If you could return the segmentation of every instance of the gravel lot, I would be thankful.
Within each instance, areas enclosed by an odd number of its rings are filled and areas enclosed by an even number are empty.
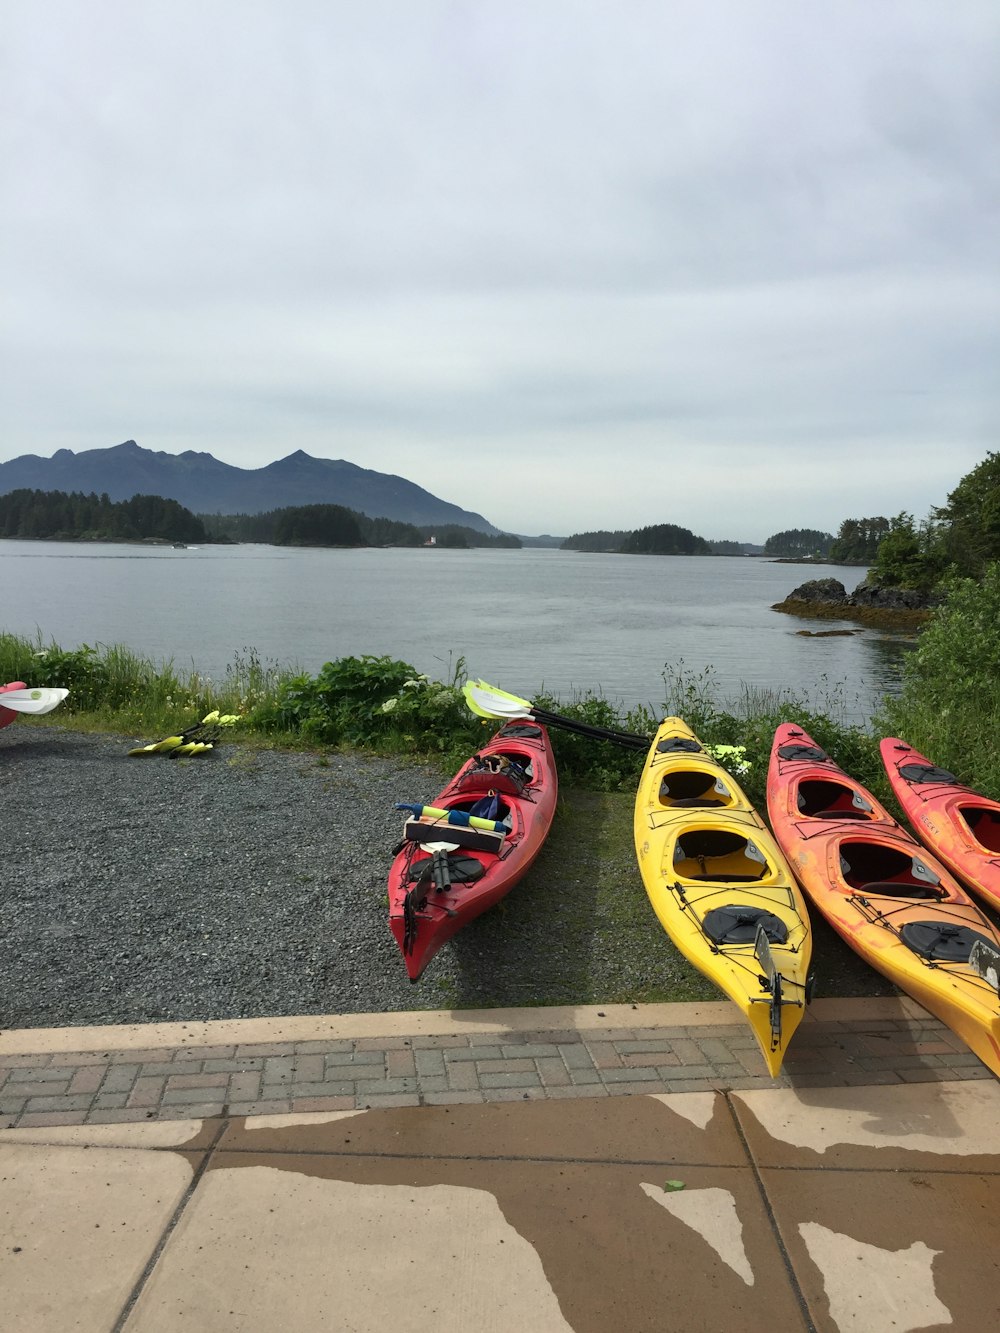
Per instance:
[[[551,835],[531,872],[504,902],[467,926],[439,952],[419,983],[411,986],[387,925],[386,876],[403,825],[395,801],[430,801],[450,775],[425,763],[364,755],[258,751],[227,742],[210,754],[186,760],[127,757],[128,748],[152,738],[94,735],[18,722],[0,733],[0,787],[5,835],[0,862],[0,1028],[210,1020],[219,1018],[585,1003],[653,998],[718,999],[720,993],[667,942],[643,891],[631,843],[631,798],[564,790]],[[821,995],[887,994],[894,988],[846,947],[813,912],[814,958]]]
[[[0,878],[0,1027],[32,1027],[438,1007],[436,997],[410,985],[387,927],[384,882],[404,816],[393,808],[395,800],[428,800],[442,788],[444,773],[405,760],[247,750],[228,743],[209,755],[182,761],[127,757],[127,749],[152,738],[97,736],[18,723],[0,732],[0,785],[5,831]]]

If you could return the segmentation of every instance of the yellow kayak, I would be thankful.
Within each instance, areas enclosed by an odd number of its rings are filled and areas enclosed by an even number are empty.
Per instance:
[[[746,1016],[772,1076],[779,1072],[787,1045],[803,1016],[810,983],[811,936],[806,906],[792,873],[770,833],[734,779],[704,748],[682,720],[674,716],[663,721],[649,749],[636,797],[634,827],[637,858],[647,893],[662,925],[680,952],[731,999]]]

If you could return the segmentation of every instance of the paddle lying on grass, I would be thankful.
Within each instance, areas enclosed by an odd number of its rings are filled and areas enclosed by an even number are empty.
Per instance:
[[[484,718],[506,720],[529,717],[546,726],[555,726],[579,735],[616,744],[626,748],[646,753],[653,738],[632,732],[585,723],[535,706],[530,701],[511,694],[481,680],[467,682],[462,689],[471,711]]]
[[[58,706],[68,695],[68,689],[60,688],[37,687],[6,690],[0,690],[0,707],[24,714],[40,715],[48,713]]]

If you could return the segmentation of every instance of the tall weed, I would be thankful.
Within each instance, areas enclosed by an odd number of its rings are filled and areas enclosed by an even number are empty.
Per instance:
[[[219,681],[195,672],[184,674],[169,663],[159,666],[121,646],[83,645],[72,650],[0,634],[0,678],[25,680],[28,685],[64,685],[71,693],[63,706],[41,724],[60,725],[67,716],[91,728],[152,736],[181,729],[214,709],[242,718],[235,735],[258,736],[275,744],[364,748],[379,752],[433,755],[455,769],[502,725],[473,716],[464,702],[465,660],[458,657],[445,681],[432,679],[404,661],[385,656],[349,657],[326,663],[315,676],[264,663],[253,648],[244,648]],[[542,693],[534,703],[581,723],[624,730],[652,738],[663,715],[679,714],[707,745],[742,747],[740,782],[756,805],[763,808],[769,752],[776,725],[787,720],[799,723],[848,771],[887,800],[888,790],[873,736],[843,722],[836,710],[814,711],[794,694],[745,688],[735,700],[720,697],[712,668],[692,673],[681,663],[665,669],[662,713],[645,706],[624,712],[597,690],[583,693],[566,702]],[[562,783],[604,791],[635,791],[645,754],[555,728],[550,731]]]

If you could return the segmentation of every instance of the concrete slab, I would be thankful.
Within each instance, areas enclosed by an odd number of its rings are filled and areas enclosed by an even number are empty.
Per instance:
[[[2,1293],[2,1327],[17,1333],[57,1333],[72,1329],[82,1333],[109,1333],[190,1185],[201,1156],[197,1154],[94,1147],[3,1143],[0,1147],[0,1289]]]
[[[762,1167],[850,1168],[855,1169],[926,1169],[971,1172],[1000,1170],[1000,1083],[994,1080],[968,1083],[941,1083],[843,1088],[776,1089],[731,1094],[732,1104],[754,1157]]]
[[[1000,1184],[1000,1084],[933,1019],[907,1000],[818,1002],[802,1024],[798,1064],[772,1083],[748,1064],[747,1034],[728,1004],[259,1020],[146,1029],[0,1033],[0,1122],[21,1126],[0,1131],[0,1329],[14,1333],[222,1333],[339,1328],[597,1333],[740,1328],[875,1333],[995,1324],[1000,1247],[990,1207]]]
[[[169,1241],[126,1326],[127,1333],[169,1333],[196,1326],[202,1333],[272,1333],[275,1328],[349,1328],[359,1333],[405,1330],[605,1333],[617,1327],[636,1333],[725,1328],[738,1308],[740,1328],[768,1333],[805,1327],[753,1175],[748,1168],[685,1166],[682,1191],[666,1192],[663,1167],[553,1161],[317,1155],[302,1152],[261,1154],[218,1152]]]
[[[583,1101],[543,1101],[414,1108],[347,1114],[347,1118],[255,1117],[252,1122],[231,1121],[219,1144],[220,1150],[235,1152],[307,1152],[362,1156],[380,1153],[411,1157],[468,1157],[565,1161],[645,1162],[661,1164],[745,1165],[746,1154],[723,1096],[711,1092]]]
[[[182,1148],[191,1152],[205,1151],[219,1134],[218,1122],[190,1120],[149,1122],[130,1124],[74,1125],[0,1130],[0,1143],[93,1147],[153,1149]]]
[[[962,1330],[996,1328],[1000,1323],[1000,1225],[996,1207],[999,1175],[965,1172],[906,1170],[883,1172],[783,1170],[764,1169],[761,1177],[788,1253],[819,1333],[894,1333],[943,1328]]]

